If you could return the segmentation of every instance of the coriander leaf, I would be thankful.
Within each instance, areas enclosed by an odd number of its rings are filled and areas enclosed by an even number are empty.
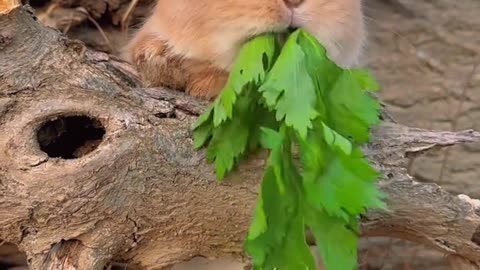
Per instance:
[[[367,164],[363,162],[363,159],[356,159],[338,152],[331,154],[336,157],[329,162],[325,173],[317,181],[305,184],[306,193],[310,202],[317,201],[316,206],[319,209],[325,209],[330,215],[345,218],[351,216],[357,216],[361,214],[365,214],[366,208],[380,208],[384,205],[381,200],[381,194],[374,182],[378,176],[374,170]],[[368,176],[368,178],[363,178],[360,176]],[[319,196],[322,199],[318,201]]]
[[[342,69],[327,57],[325,50],[317,40],[306,32],[300,31],[298,38],[298,43],[306,54],[308,67],[316,86],[317,94],[322,99],[317,102],[317,111],[319,111],[321,119],[328,119],[325,124],[345,137],[352,138],[355,143],[366,143],[369,139],[369,129],[379,123],[379,115],[380,105],[375,99],[368,95],[367,91],[376,91],[379,87],[368,71],[364,70],[354,70]]]
[[[235,97],[231,104],[224,105],[223,102],[225,100],[221,99],[225,96],[231,96],[232,91],[230,90],[232,89],[224,89],[224,93],[223,91],[222,94],[219,99],[218,99],[214,102],[213,119],[213,123],[214,127],[219,127],[223,122],[227,121],[227,119],[231,118],[228,114],[228,110],[231,108],[225,108],[231,105],[233,108],[233,103],[237,102],[236,101],[236,95]]]
[[[214,162],[218,180],[223,180],[227,172],[231,171],[238,160],[247,150],[251,139],[250,134],[256,129],[260,129],[257,122],[251,116],[257,109],[258,103],[254,102],[256,93],[252,91],[248,91],[239,96],[234,108],[234,117],[224,122],[219,126],[213,129],[212,136],[207,149],[207,158],[209,162]],[[200,140],[205,132],[201,129],[196,131]]]
[[[378,85],[366,70],[344,70],[328,59],[325,50],[315,38],[302,30],[292,33],[278,56],[277,44],[271,35],[254,39],[245,45],[235,63],[225,88],[206,113],[200,117],[194,131],[194,146],[198,148],[207,145],[207,159],[215,164],[217,177],[220,181],[247,153],[261,146],[270,151],[253,219],[244,248],[252,257],[254,269],[264,270],[283,269],[315,269],[315,263],[305,242],[304,228],[309,226],[315,235],[323,261],[328,270],[353,270],[357,262],[358,217],[369,208],[384,208],[383,197],[376,184],[379,174],[369,165],[360,148],[369,138],[369,130],[379,122],[380,104],[368,93],[379,89]],[[299,145],[300,165],[293,158],[292,149]]]
[[[333,217],[321,211],[312,211],[308,213],[308,225],[314,235],[324,266],[329,270],[352,270],[356,269],[357,263],[357,256],[358,236],[355,232],[358,226],[356,221],[352,220],[347,224],[341,219]]]
[[[250,226],[250,227],[247,240],[251,240],[255,239],[261,235],[265,233],[268,227],[267,224],[267,220],[264,209],[262,196],[259,196],[254,212],[253,220]]]
[[[368,70],[355,70],[352,74],[352,75],[357,81],[360,85],[362,89],[369,91],[378,91],[380,88],[378,84],[373,78]]]
[[[278,124],[274,120],[274,114],[262,107],[258,101],[261,95],[252,88],[247,87],[243,93],[239,95],[234,108],[232,119],[228,119],[219,126],[213,128],[211,122],[207,122],[211,125],[204,124],[198,128],[194,134],[194,138],[199,146],[204,141],[206,137],[210,139],[207,149],[207,159],[210,163],[214,162],[218,180],[223,180],[226,174],[231,171],[244,155],[250,151],[257,150],[260,145],[261,135],[262,132],[261,127],[270,128],[277,128]]]
[[[288,151],[282,151],[285,147],[279,146],[272,151],[262,184],[261,191],[261,205],[256,205],[264,211],[257,208],[255,217],[245,245],[247,252],[252,256],[254,269],[264,270],[285,269],[301,269],[315,270],[315,262],[311,253],[305,241],[303,216],[301,206],[299,203],[301,196],[297,189],[294,181],[299,177],[290,161],[291,157]],[[280,167],[280,172],[276,173],[271,165],[275,164]],[[277,184],[282,181],[282,188]]]
[[[324,138],[327,144],[334,147],[338,147],[338,149],[342,150],[346,155],[350,155],[352,151],[352,145],[350,141],[330,128],[322,122],[322,127]]]
[[[279,124],[275,118],[275,114],[267,109],[260,103],[261,99],[261,95],[257,92],[256,92],[254,97],[251,98],[258,101],[256,108],[256,110],[252,112],[250,133],[249,140],[249,151],[253,151],[257,150],[261,145],[261,140],[263,136],[263,132],[262,128],[273,130],[278,130]]]
[[[204,147],[205,145],[212,135],[213,131],[213,127],[211,124],[207,123],[202,125],[201,125],[197,128],[193,134],[194,148],[197,149]]]
[[[281,134],[274,130],[268,128],[262,127],[261,130],[262,132],[260,142],[261,140],[261,145],[266,149],[271,149],[271,150],[279,148],[280,146],[283,142],[283,137]]]
[[[339,67],[327,57],[326,51],[316,39],[304,31],[300,31],[298,38],[298,42],[307,57],[306,56],[308,71],[314,81],[319,99],[317,105],[321,106],[316,108],[319,109],[322,117],[325,117],[326,110],[323,99],[325,98],[327,92],[332,86],[342,72],[342,69]]]
[[[235,61],[226,84],[220,95],[216,100],[214,114],[214,125],[218,126],[224,121],[232,117],[233,107],[237,99],[237,96],[241,94],[245,87],[250,84],[254,87],[257,87],[264,80],[266,73],[271,67],[276,57],[278,44],[274,35],[264,35],[255,38],[242,47]]]
[[[364,78],[358,71],[352,71],[344,70],[338,77],[327,93],[326,98],[325,105],[328,109],[328,119],[326,122],[327,125],[341,134],[346,137],[350,137],[355,143],[366,143],[369,139],[370,128],[379,123],[379,118],[380,104],[373,98],[366,93],[359,82],[359,78]]]
[[[295,129],[303,137],[305,137],[309,128],[311,128],[311,121],[318,116],[318,112],[315,110],[315,106],[317,98],[314,84],[307,70],[305,57],[305,54],[302,49],[297,43],[298,31],[296,34],[292,34],[284,46],[279,57],[268,74],[263,84],[259,89],[265,99],[267,105],[276,112],[276,117],[277,121],[285,121],[286,125]]]
[[[211,137],[213,132],[212,118],[213,114],[213,107],[209,107],[209,109],[203,114],[199,117],[195,125],[194,126],[193,138],[194,142],[194,148],[197,149],[204,147],[207,143]]]
[[[231,71],[227,85],[233,88],[237,94],[240,94],[245,84],[252,83],[259,85],[265,78],[266,74],[272,67],[278,53],[278,44],[274,35],[262,35],[264,36],[259,36],[247,43],[242,47]]]
[[[305,225],[303,221],[303,214],[298,214],[297,216],[290,218],[288,226],[286,229],[286,234],[280,246],[274,248],[273,252],[267,258],[267,260],[261,269],[268,269],[272,270],[279,269],[312,270],[316,270],[316,264],[311,252],[311,251],[305,241]]]
[[[198,149],[208,144],[207,157],[210,162],[214,162],[218,179],[222,180],[227,172],[231,171],[238,160],[246,151],[256,149],[259,144],[260,125],[271,127],[275,126],[274,115],[258,104],[259,94],[251,89],[256,89],[265,77],[266,73],[272,66],[277,53],[277,43],[274,35],[266,35],[255,38],[243,46],[235,62],[226,85],[209,110],[200,116],[194,128],[194,147]],[[252,115],[259,115],[253,119]]]
[[[212,115],[213,110],[213,106],[209,106],[205,112],[201,115],[198,118],[193,128],[195,129],[204,124],[212,123],[210,118]]]
[[[242,126],[244,124],[239,121],[234,121],[228,120],[222,124],[222,128],[215,128],[213,131],[212,137],[207,150],[207,159],[210,163],[214,162],[218,181],[219,180],[223,180],[227,172],[232,170],[235,163],[235,158],[243,154],[248,142],[248,129]],[[224,138],[230,138],[229,140],[225,140]]]
[[[262,183],[260,194],[262,204],[261,209],[257,207],[257,212],[252,223],[254,225],[249,232],[245,246],[246,250],[252,257],[254,269],[264,269],[267,262],[272,255],[276,247],[282,247],[283,242],[287,233],[288,223],[292,214],[287,211],[298,204],[293,196],[284,196],[280,190],[273,167],[267,166],[265,174]],[[266,225],[263,224],[262,215],[265,216]],[[259,234],[260,229],[264,232]],[[263,209],[263,214],[260,213]]]
[[[354,148],[349,155],[337,147],[333,147],[325,142],[317,139],[321,134],[318,128],[315,132],[311,132],[308,139],[305,141],[300,140],[300,147],[302,158],[302,163],[304,164],[303,183],[306,199],[310,205],[321,211],[325,211],[329,215],[348,220],[353,216],[364,214],[367,208],[383,208],[382,195],[375,183],[378,177],[378,173],[366,162],[363,156],[358,148]]]

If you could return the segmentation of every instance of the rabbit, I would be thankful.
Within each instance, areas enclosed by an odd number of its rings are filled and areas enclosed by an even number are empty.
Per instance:
[[[125,48],[125,59],[135,65],[146,84],[151,87],[162,86],[185,91],[189,95],[211,99],[215,98],[225,85],[236,56],[244,43],[256,36],[266,33],[284,33],[290,29],[301,28],[317,38],[327,51],[327,56],[338,65],[344,68],[351,68],[357,65],[362,54],[366,35],[361,0],[158,0],[152,13]]]

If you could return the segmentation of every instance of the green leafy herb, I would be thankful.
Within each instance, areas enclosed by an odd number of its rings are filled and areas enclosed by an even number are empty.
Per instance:
[[[370,165],[361,151],[361,146],[369,141],[369,130],[379,123],[379,103],[368,93],[379,89],[378,85],[366,70],[343,70],[329,60],[323,47],[317,40],[301,29],[291,34],[281,50],[274,35],[266,35],[254,39],[244,46],[238,57],[225,88],[209,109],[199,118],[194,130],[194,144],[196,148],[206,147],[208,161],[214,163],[218,179],[222,180],[249,152],[260,148],[267,149],[270,153],[266,167],[257,204],[245,246],[246,250],[252,257],[254,268],[260,270],[287,269],[315,269],[315,262],[305,239],[305,229],[309,228],[315,237],[320,256],[328,270],[354,270],[357,263],[357,247],[359,224],[359,216],[366,213],[367,209],[384,208],[383,197],[376,184],[379,174]],[[295,162],[293,150],[299,150],[300,163]]]
[[[297,42],[297,37],[300,32],[295,32],[287,41],[272,69],[268,74],[264,83],[259,89],[265,99],[267,105],[276,112],[276,121],[284,121],[286,125],[291,127],[298,131],[304,138],[307,134],[307,130],[312,127],[312,120],[319,115],[315,108],[315,104],[317,99],[317,95],[314,82],[308,73],[305,53]]]

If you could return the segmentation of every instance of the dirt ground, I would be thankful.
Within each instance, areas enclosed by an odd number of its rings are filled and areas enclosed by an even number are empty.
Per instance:
[[[368,65],[375,73],[383,88],[382,99],[389,105],[389,109],[401,123],[417,127],[445,130],[480,129],[480,66],[480,29],[480,2],[476,0],[462,0],[458,1],[444,0],[400,0],[404,8],[386,3],[390,1],[374,0],[367,4],[371,27],[371,42],[367,59]],[[474,197],[480,197],[480,185],[478,181],[480,174],[480,143],[451,148],[451,150],[433,153],[412,162],[411,173],[422,181],[440,183],[453,193],[465,193]]]
[[[381,97],[398,121],[410,126],[442,130],[480,129],[480,58],[480,1],[476,0],[364,0],[370,32],[370,41],[365,59],[365,63],[374,73],[383,89]],[[463,193],[480,199],[480,142],[435,152],[411,161],[410,171],[419,181],[437,182],[453,193]],[[380,239],[364,239],[361,246],[362,269],[378,270],[423,269],[440,270],[449,269],[443,256],[433,251],[398,240]],[[176,270],[243,270],[243,265],[225,260],[213,263],[208,263],[201,259],[196,259],[188,264],[176,266]],[[69,34],[75,38],[79,38],[98,49],[118,51],[118,47],[110,48],[101,35],[90,23],[83,27],[91,31],[77,30]],[[126,35],[120,33],[118,29],[105,27],[105,32],[111,44],[124,44]]]

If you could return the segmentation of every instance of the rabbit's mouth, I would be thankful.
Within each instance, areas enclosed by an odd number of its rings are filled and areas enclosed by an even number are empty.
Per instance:
[[[289,26],[286,31],[287,31],[288,34],[290,34],[296,31],[296,29],[297,31],[299,27],[293,26]]]
[[[294,32],[299,28],[297,27],[291,26],[287,28],[283,31],[279,33],[277,33],[278,41],[282,44],[284,44],[287,40],[290,34]]]

